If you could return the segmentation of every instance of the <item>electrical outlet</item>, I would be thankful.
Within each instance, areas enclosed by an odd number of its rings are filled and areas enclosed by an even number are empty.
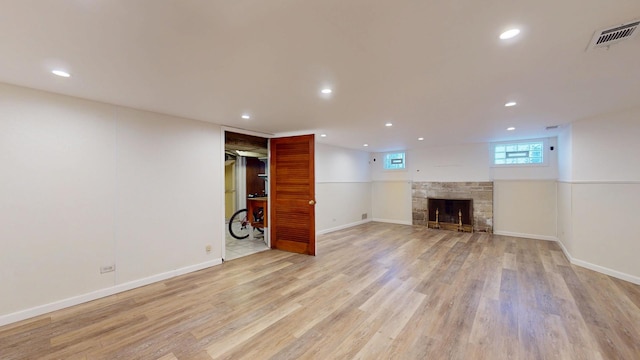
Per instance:
[[[109,265],[107,266],[102,266],[100,269],[100,273],[102,274],[115,271],[115,265]]]
[[[211,245],[207,245],[205,249],[206,251],[206,253],[210,253],[212,251],[212,247]]]

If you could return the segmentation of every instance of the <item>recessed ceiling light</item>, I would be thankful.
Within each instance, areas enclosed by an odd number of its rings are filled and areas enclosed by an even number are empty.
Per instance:
[[[328,88],[325,88],[321,90],[321,93],[324,94],[330,94],[332,93],[332,89]]]
[[[393,124],[389,122],[388,121],[385,125],[386,127],[390,127],[394,125]]]
[[[418,139],[419,141],[423,141],[425,139],[423,137],[419,137]]]
[[[516,36],[520,33],[520,30],[516,28],[512,29],[511,29],[504,32],[498,37],[503,40],[510,39]]]
[[[68,72],[61,70],[52,70],[51,72],[55,75],[62,77],[63,77],[67,78],[71,76]]]
[[[363,144],[364,147],[368,147],[369,145],[365,143],[366,144]]]
[[[503,106],[507,107],[511,107],[517,105],[517,103],[513,101],[512,101],[505,103],[505,105]]]
[[[516,130],[515,129],[515,127],[509,127],[505,130],[510,131]]]
[[[243,114],[241,117],[243,118],[241,119],[250,119],[251,117],[251,116],[247,114]]]
[[[323,137],[327,137],[327,134],[322,134],[319,136]]]

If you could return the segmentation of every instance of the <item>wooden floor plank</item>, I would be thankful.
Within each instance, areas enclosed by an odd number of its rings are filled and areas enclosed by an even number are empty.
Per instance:
[[[557,243],[480,233],[470,234],[372,222],[319,236],[317,240],[318,256],[314,257],[272,250],[225,262],[221,265],[66,309],[0,328],[0,359],[149,359],[153,360],[276,359],[640,359],[640,286],[570,265]]]

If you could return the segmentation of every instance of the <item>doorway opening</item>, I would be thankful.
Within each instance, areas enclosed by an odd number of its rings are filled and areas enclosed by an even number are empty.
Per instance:
[[[230,260],[269,249],[268,224],[268,180],[267,175],[269,171],[268,154],[268,139],[262,137],[233,132],[225,131],[225,249],[224,260]]]

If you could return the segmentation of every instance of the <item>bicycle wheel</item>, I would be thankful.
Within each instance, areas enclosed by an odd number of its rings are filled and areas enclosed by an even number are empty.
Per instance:
[[[242,209],[235,212],[232,216],[229,221],[229,232],[234,238],[239,239],[244,239],[248,237],[251,229],[247,216],[247,209]]]
[[[259,207],[257,213],[254,213],[254,218],[256,222],[258,222],[262,223],[264,219],[264,211],[262,207]],[[261,234],[263,234],[264,233],[264,229],[259,227],[253,228],[256,230]]]

